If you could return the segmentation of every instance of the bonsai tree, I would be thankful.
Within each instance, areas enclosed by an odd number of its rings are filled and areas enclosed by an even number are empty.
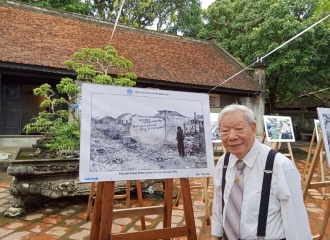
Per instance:
[[[60,83],[55,86],[60,95],[59,97],[49,84],[43,84],[39,87],[34,89],[34,95],[44,97],[44,100],[41,102],[40,107],[47,110],[39,111],[39,115],[33,118],[30,123],[24,126],[24,130],[28,134],[34,131],[40,132],[42,136],[38,141],[36,146],[43,150],[39,156],[46,157],[77,155],[79,151],[80,137],[80,116],[76,113],[76,109],[79,108],[79,100],[80,88],[73,79],[67,77],[61,79]],[[128,60],[123,56],[119,56],[117,51],[112,45],[106,45],[104,49],[96,48],[85,48],[73,55],[73,59],[66,60],[63,65],[69,70],[76,72],[76,80],[84,82],[89,82],[99,84],[104,84],[124,86],[134,86],[137,76],[133,73],[129,71],[133,66],[132,62]],[[110,72],[119,72],[116,77],[110,76]],[[119,70],[113,71],[114,67]],[[64,109],[65,107],[71,111]]]

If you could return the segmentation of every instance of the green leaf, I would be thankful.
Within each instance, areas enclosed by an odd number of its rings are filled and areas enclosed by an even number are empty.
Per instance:
[[[34,90],[34,94],[46,98],[41,102],[40,107],[47,109],[47,111],[41,111],[38,116],[33,118],[30,123],[24,126],[24,130],[27,134],[36,131],[42,133],[44,137],[47,137],[47,146],[50,150],[55,152],[59,155],[65,154],[79,150],[80,139],[80,117],[75,115],[75,110],[69,113],[67,109],[72,104],[77,104],[77,100],[81,91],[80,87],[76,84],[74,79],[66,77],[61,79],[60,83],[55,86],[60,96],[56,93],[49,84],[44,84]],[[68,70],[76,71],[76,80],[91,82],[98,84],[103,84],[125,86],[135,86],[136,74],[128,71],[133,67],[133,63],[123,56],[119,56],[117,50],[112,46],[108,45],[103,48],[85,48],[80,52],[75,53],[72,59],[65,61],[64,64]],[[119,74],[114,78],[108,74],[109,69],[117,66]],[[69,114],[72,116],[68,122]]]

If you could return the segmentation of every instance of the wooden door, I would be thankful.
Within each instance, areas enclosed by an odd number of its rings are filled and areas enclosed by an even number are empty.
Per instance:
[[[2,85],[1,96],[2,94],[1,105],[1,119],[0,134],[9,135],[13,134],[14,135],[21,134],[20,119],[21,106],[20,101],[21,96],[20,95],[20,90],[21,88],[19,83],[13,83],[3,82]]]

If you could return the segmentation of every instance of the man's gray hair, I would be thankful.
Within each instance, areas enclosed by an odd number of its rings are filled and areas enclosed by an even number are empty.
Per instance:
[[[222,117],[228,113],[232,113],[234,112],[241,111],[245,114],[246,118],[249,123],[249,124],[256,123],[255,116],[252,110],[247,107],[243,105],[235,104],[230,104],[232,105],[228,105],[221,110],[218,116],[218,127],[219,125],[220,127],[219,123],[220,124]]]

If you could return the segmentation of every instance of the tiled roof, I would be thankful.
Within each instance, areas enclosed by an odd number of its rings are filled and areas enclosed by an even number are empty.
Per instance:
[[[71,57],[73,53],[77,52],[86,47],[92,48],[97,47],[103,48],[109,42],[113,27],[113,23],[98,20],[80,15],[47,9],[12,1],[0,0],[0,62],[12,63],[64,69],[63,62]],[[231,55],[226,52],[212,41],[191,38],[161,33],[156,31],[122,26],[117,26],[111,44],[118,50],[119,54],[132,61],[134,66],[132,70],[137,74],[138,78],[176,83],[210,86],[210,89],[229,78],[241,70],[244,67],[234,60]],[[251,77],[246,71],[220,86],[224,88],[249,92],[259,91]]]

